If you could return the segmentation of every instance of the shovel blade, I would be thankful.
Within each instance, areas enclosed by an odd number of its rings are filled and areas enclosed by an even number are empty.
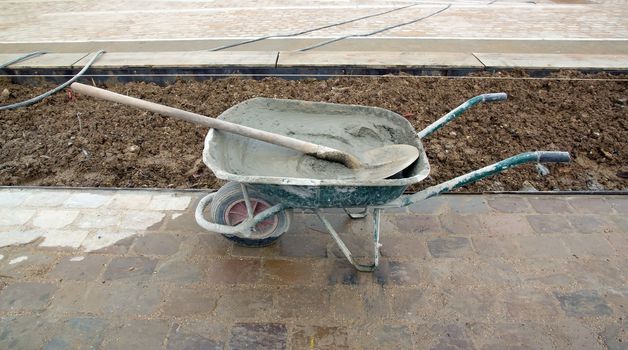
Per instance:
[[[359,155],[360,161],[364,164],[360,169],[355,169],[354,173],[356,178],[360,180],[378,180],[387,178],[403,170],[415,161],[419,156],[419,152],[417,148],[410,145],[399,144],[380,147],[369,150]]]

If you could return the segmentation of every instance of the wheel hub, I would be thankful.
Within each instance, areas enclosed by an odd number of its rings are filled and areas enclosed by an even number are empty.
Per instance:
[[[225,212],[224,222],[231,226],[235,226],[245,221],[248,217],[248,213],[245,201],[243,200],[239,200],[230,205]],[[257,238],[255,239],[264,238],[273,233],[278,224],[278,219],[276,215],[272,217],[262,221],[255,226],[252,230],[252,238]],[[271,207],[270,204],[260,199],[253,198],[249,199],[254,216]]]

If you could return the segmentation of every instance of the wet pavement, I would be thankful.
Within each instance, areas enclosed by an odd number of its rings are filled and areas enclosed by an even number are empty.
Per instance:
[[[196,226],[192,212],[203,193],[191,191],[107,190],[86,189],[66,190],[3,188],[0,195],[0,348],[15,349],[120,348],[157,349],[349,348],[486,349],[625,349],[628,290],[628,195],[591,196],[533,195],[443,195],[407,208],[386,211],[382,220],[381,266],[375,273],[359,273],[345,259],[314,214],[295,212],[290,230],[275,245],[263,248],[243,248]],[[368,262],[371,220],[351,220],[335,209],[326,214],[353,252]]]

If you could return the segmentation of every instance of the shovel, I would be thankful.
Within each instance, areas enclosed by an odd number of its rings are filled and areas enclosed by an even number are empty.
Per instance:
[[[339,163],[353,170],[356,178],[366,180],[374,180],[386,178],[400,172],[416,160],[419,155],[418,149],[414,146],[403,144],[389,145],[371,149],[363,152],[358,156],[339,150],[286,136],[265,131],[221,120],[139,99],[119,94],[106,90],[74,82],[70,87],[76,92],[90,96],[107,100],[118,103],[135,107],[178,119],[213,128],[296,150],[316,158]]]

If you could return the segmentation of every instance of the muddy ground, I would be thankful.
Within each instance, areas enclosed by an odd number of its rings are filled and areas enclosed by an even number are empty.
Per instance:
[[[491,191],[531,189],[544,190],[616,190],[628,188],[628,181],[622,177],[628,170],[628,149],[627,76],[611,77],[601,74],[574,80],[564,78],[582,78],[581,74],[566,72],[556,75],[556,79],[530,80],[520,74],[484,76],[470,79],[399,77],[370,77],[291,81],[275,78],[252,80],[237,78],[200,82],[182,81],[167,86],[139,83],[103,86],[114,91],[215,117],[229,107],[248,98],[259,96],[366,105],[387,108],[404,116],[419,130],[475,94],[505,91],[509,96],[508,101],[477,106],[423,142],[432,166],[431,177],[413,189],[438,183],[517,153],[532,150],[563,150],[571,153],[574,160],[570,165],[552,165],[550,175],[541,176],[534,165],[526,165],[466,187],[462,191]],[[0,185],[215,188],[221,184],[201,162],[202,143],[207,129],[112,103],[70,93],[65,91],[30,107],[9,111],[0,111]],[[0,105],[27,99],[50,89],[53,85],[30,86],[17,85],[0,80]]]

